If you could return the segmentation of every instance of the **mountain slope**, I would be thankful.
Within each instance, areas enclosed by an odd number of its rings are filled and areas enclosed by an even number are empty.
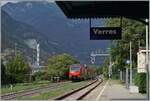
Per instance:
[[[45,37],[38,32],[36,30],[33,26],[14,20],[8,13],[3,10],[1,10],[1,15],[2,15],[1,19],[2,23],[2,42],[1,40],[2,44],[2,51],[3,53],[6,49],[10,48],[9,49],[15,50],[15,46],[17,43],[17,50],[21,51],[23,55],[24,54],[26,56],[32,57],[34,51],[35,54],[35,50],[34,50],[30,48],[29,47],[25,42],[26,41],[28,41],[30,39],[36,39],[36,40],[41,42],[41,53],[44,54],[41,58],[43,58],[44,55],[48,55],[47,48],[48,47],[50,46],[54,48],[51,48],[56,50],[50,50],[49,48],[49,51],[59,51],[60,53],[61,49],[62,48],[57,47],[57,46],[50,43],[49,44],[45,44]],[[49,45],[46,47],[44,46]]]
[[[32,36],[36,39],[38,39],[41,46],[47,53],[51,54],[55,53],[56,54],[65,52],[69,53],[73,55],[83,62],[89,63],[89,59],[90,59],[89,55],[92,50],[95,50],[101,48],[106,49],[108,46],[108,41],[101,41],[89,40],[89,21],[87,20],[70,20],[65,17],[65,16],[57,6],[55,3],[50,3],[45,1],[41,1],[35,2],[28,1],[26,2],[19,2],[14,4],[12,3],[8,3],[4,6],[1,8],[6,12],[14,19],[20,22],[23,22],[33,27],[30,28],[34,28],[37,33]],[[100,20],[96,20],[98,21],[92,21],[94,26],[96,22],[101,27],[104,23],[104,21]],[[28,34],[30,38],[32,35]],[[23,35],[27,35],[26,33]],[[19,34],[18,37],[20,37]],[[41,34],[36,34],[39,33]]]

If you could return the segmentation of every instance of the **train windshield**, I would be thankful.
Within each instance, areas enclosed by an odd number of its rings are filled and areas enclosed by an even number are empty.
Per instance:
[[[71,67],[71,71],[79,71],[80,69],[80,67]]]

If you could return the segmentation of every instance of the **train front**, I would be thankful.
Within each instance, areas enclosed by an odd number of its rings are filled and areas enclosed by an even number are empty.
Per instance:
[[[69,78],[74,81],[75,80],[80,80],[81,78],[81,66],[79,65],[71,65],[70,67],[69,74]]]

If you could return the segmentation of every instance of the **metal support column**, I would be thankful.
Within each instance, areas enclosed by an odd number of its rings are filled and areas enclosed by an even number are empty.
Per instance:
[[[112,67],[111,56],[108,58],[110,58],[109,69],[109,78],[111,78],[112,74]]]
[[[123,79],[122,73],[123,74],[121,69],[120,71],[120,80],[124,80]]]
[[[126,67],[126,88],[128,89],[129,88],[128,77],[128,67]]]
[[[132,86],[132,42],[130,40],[130,86]]]

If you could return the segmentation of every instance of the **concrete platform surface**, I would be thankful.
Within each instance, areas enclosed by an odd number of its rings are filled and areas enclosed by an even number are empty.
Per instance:
[[[96,101],[101,100],[146,100],[146,94],[134,93],[130,93],[130,91],[128,88],[127,90],[124,84],[123,84],[118,80],[108,80],[106,81],[105,81],[99,86],[88,95],[85,98],[85,100],[98,100]]]

